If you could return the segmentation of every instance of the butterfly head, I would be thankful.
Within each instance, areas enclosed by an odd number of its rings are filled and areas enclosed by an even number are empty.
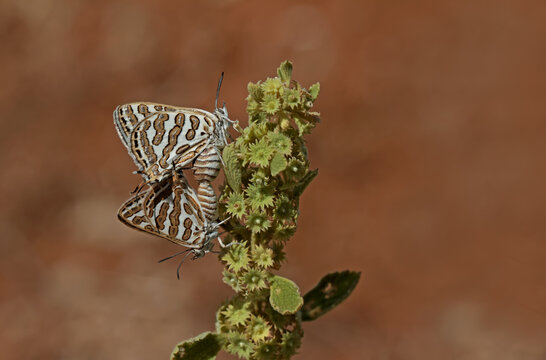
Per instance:
[[[211,252],[214,246],[214,244],[213,240],[218,237],[218,232],[217,227],[213,227],[212,224],[208,226],[207,227],[206,236],[205,240],[200,248],[194,249],[191,250],[193,254],[193,259],[197,259],[202,257],[206,255],[207,253]]]
[[[215,129],[217,141],[217,146],[220,147],[227,145],[227,141],[228,131],[231,126],[235,126],[239,122],[229,119],[227,110],[225,102],[221,108],[216,107],[214,114],[217,117],[218,121]]]
[[[216,107],[214,113],[217,116],[221,123],[227,122],[228,123],[232,123],[228,116],[228,113],[225,102],[224,102],[222,107],[220,108]]]

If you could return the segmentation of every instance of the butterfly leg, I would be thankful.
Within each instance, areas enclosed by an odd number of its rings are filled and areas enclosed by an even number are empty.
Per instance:
[[[221,238],[219,237],[217,238],[219,245],[223,248],[228,248],[236,244],[243,245],[243,244],[239,242],[233,241],[228,244],[225,244],[223,243]]]

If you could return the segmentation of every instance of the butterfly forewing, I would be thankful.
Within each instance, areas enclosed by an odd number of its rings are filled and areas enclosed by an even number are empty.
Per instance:
[[[145,180],[154,179],[160,180],[172,170],[173,165],[179,168],[185,167],[198,156],[209,143],[218,121],[216,115],[200,109],[178,107],[149,103],[132,103],[118,106],[114,114],[114,122],[119,135],[142,174]]]
[[[177,112],[175,111],[185,112],[194,110],[191,108],[178,107],[146,102],[136,102],[117,106],[113,115],[114,119],[114,123],[119,135],[125,146],[129,147],[129,139],[132,131],[139,122],[159,112]]]

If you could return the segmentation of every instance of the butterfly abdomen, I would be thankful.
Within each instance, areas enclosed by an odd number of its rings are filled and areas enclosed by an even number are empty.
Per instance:
[[[221,163],[218,152],[214,146],[208,146],[197,158],[194,163],[194,174],[195,178],[198,182],[205,181],[212,182],[218,175],[221,167]]]
[[[217,198],[212,186],[212,184],[208,181],[201,181],[198,186],[197,193],[198,199],[202,208],[202,210],[208,222],[212,222],[216,220],[217,216]]]
[[[197,158],[194,164],[194,176],[199,185],[198,184],[197,194],[205,215],[206,219],[211,222],[216,220],[217,216],[217,198],[211,183],[218,176],[221,166],[221,162],[218,152],[214,146],[209,145]]]

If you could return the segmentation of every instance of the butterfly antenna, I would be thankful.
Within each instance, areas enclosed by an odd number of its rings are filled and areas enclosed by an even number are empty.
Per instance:
[[[185,253],[190,251],[193,249],[189,248],[174,254],[158,261],[158,263],[161,263],[168,260]]]
[[[224,72],[222,72],[219,81],[217,89],[217,92],[215,102],[215,109],[219,108],[217,106],[219,95],[220,90],[224,74]]]
[[[191,253],[192,252],[188,252],[183,258],[180,262],[177,268],[177,279],[180,280],[180,270],[182,265],[187,258]]]

